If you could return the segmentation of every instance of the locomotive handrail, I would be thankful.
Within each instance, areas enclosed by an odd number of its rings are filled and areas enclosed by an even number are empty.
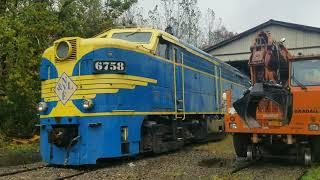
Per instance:
[[[183,105],[183,116],[182,120],[185,120],[186,115],[185,112],[185,100],[184,93],[185,95],[184,88],[185,84],[184,79],[184,66],[182,66],[181,65],[182,77],[182,95],[183,103],[182,101]],[[182,65],[184,64],[184,55],[185,54],[181,53],[181,61]]]
[[[174,61],[173,65],[173,69],[174,81],[173,79],[174,83],[174,98],[175,112],[175,119],[179,118],[178,117],[177,112],[177,100],[176,85],[176,64]]]
[[[220,102],[219,101],[218,86],[218,78],[216,78],[215,79],[215,84],[216,88],[215,86],[216,92],[216,103],[218,108],[220,107],[218,106]],[[214,73],[216,77],[218,77],[218,69],[216,65],[215,68],[215,72]],[[219,81],[221,81],[221,78],[219,77]]]

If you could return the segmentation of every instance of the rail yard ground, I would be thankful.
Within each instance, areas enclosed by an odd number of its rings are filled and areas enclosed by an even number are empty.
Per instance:
[[[319,174],[319,167],[307,168],[300,164],[286,160],[272,159],[264,159],[256,163],[251,164],[239,163],[235,163],[235,157],[232,144],[232,138],[229,136],[222,141],[212,142],[204,144],[199,144],[186,147],[184,150],[155,156],[149,156],[141,158],[106,161],[97,166],[93,166],[77,168],[68,168],[64,167],[48,166],[42,163],[35,163],[27,165],[4,167],[0,167],[0,179],[200,179],[291,179],[316,179]]]

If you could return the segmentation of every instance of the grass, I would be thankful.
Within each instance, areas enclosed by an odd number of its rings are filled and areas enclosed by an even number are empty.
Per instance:
[[[39,143],[25,144],[16,144],[12,143],[9,139],[5,138],[4,137],[0,135],[0,155],[7,154],[25,153],[28,152],[39,152]]]
[[[4,138],[0,136],[0,167],[14,166],[17,165],[27,164],[41,161],[41,159],[38,152],[39,152],[39,143],[25,144],[20,144],[12,143],[12,140],[8,138]]]
[[[302,178],[302,180],[319,180],[320,178],[320,165],[315,165],[317,166],[314,166],[308,170],[308,171]]]

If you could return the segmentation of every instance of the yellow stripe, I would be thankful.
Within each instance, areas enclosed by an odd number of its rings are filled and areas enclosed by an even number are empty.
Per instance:
[[[129,110],[131,111],[123,111],[123,110],[121,111],[106,112],[100,113],[82,113],[81,116],[82,117],[102,116],[107,116],[124,115],[174,115],[176,114],[183,115],[183,112],[179,113],[173,112],[136,112]],[[218,112],[185,112],[185,114],[222,114],[224,113]],[[56,116],[44,115],[40,115],[40,118],[47,118],[54,117]],[[65,117],[70,116],[74,116],[72,115],[65,115]]]
[[[54,93],[54,88],[47,88],[45,89],[41,89],[41,94]]]
[[[75,95],[81,95],[94,94],[109,93],[116,93],[120,90],[118,89],[92,89],[88,90],[77,90],[75,93]]]
[[[131,80],[113,79],[99,79],[97,80],[94,79],[90,80],[86,80],[79,82],[75,82],[77,86],[79,89],[77,90],[84,89],[98,89],[103,87],[104,85],[106,89],[107,88],[111,88],[116,89],[120,88],[125,89],[125,88],[132,89],[136,86],[147,86],[148,84],[147,82],[135,81]],[[47,84],[49,85],[44,85],[42,88],[43,93],[54,92],[53,89],[55,88],[56,84]]]
[[[135,76],[128,75],[112,74],[105,74],[103,75],[91,75],[77,76],[71,77],[76,84],[78,88],[74,95],[94,94],[107,93],[117,93],[121,89],[133,89],[137,86],[146,86],[150,83],[157,83],[157,80],[153,79]],[[42,86],[41,97],[46,99],[47,101],[54,100],[58,100],[54,91],[54,89],[59,78],[43,81]]]
[[[137,86],[146,86],[150,83],[157,83],[157,80],[153,79],[136,76],[116,74],[106,74],[102,75],[94,75],[74,76],[70,78],[77,84],[78,90],[72,95],[71,100],[76,99],[84,99],[82,95],[91,95],[85,98],[95,97],[96,94],[108,94],[115,93],[119,92],[119,89],[133,89]],[[54,89],[59,78],[56,78],[42,82],[41,97],[45,99],[46,102],[55,101],[59,101]]]
[[[116,93],[120,90],[118,89],[92,89],[88,90],[78,90],[73,94],[76,95],[84,95],[97,94],[108,93],[108,94],[112,93]],[[44,98],[55,97],[57,96],[56,93],[42,93],[41,97]]]
[[[80,88],[83,89],[134,89],[135,87],[135,85],[123,84],[84,84],[80,85]]]
[[[69,100],[84,99],[92,99],[96,97],[96,94],[91,94],[89,95],[73,95]],[[49,98],[44,98],[45,103],[46,102],[59,101],[59,98],[57,97],[47,97]]]
[[[111,84],[109,83],[114,84],[127,84],[132,85],[147,86],[148,84],[148,82],[139,81],[133,80],[117,79],[92,79],[88,80],[84,80],[80,82],[79,81],[75,83],[79,86],[86,84]]]
[[[100,89],[134,89],[135,87],[135,85],[121,84],[89,84],[85,85],[80,85],[81,87],[76,91],[83,90]],[[55,93],[54,90],[54,88],[46,88],[48,89],[44,89],[40,92],[42,92],[42,94],[46,94]]]
[[[44,86],[52,84],[56,84],[58,82],[59,78],[55,78],[55,79],[46,80],[41,82],[41,86]]]
[[[84,81],[84,82],[88,80],[102,80],[102,81],[107,79],[132,80],[140,81],[145,82],[153,83],[157,83],[157,80],[149,78],[142,77],[136,76],[127,75],[111,74],[105,74],[103,75],[88,75],[74,76],[70,77],[75,83],[79,81]],[[59,78],[54,78],[56,79],[45,80],[47,81],[42,81],[42,86],[58,83]]]
[[[99,75],[88,75],[74,76],[70,78],[75,81],[79,81],[97,79],[119,79],[134,80],[146,82],[153,83],[157,83],[157,80],[149,78],[142,77],[129,75],[115,74],[103,74]]]

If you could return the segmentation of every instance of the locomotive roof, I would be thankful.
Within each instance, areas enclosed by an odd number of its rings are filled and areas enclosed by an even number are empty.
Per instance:
[[[209,54],[194,46],[189,44],[166,32],[158,29],[152,28],[132,27],[119,27],[121,28],[116,28],[110,29],[96,36],[97,38],[101,37],[105,37],[109,35],[107,34],[118,32],[135,32],[139,31],[144,32],[150,32],[158,35],[159,36],[163,35],[165,37],[173,43],[184,48],[189,49],[201,55],[211,59],[224,68],[228,69],[228,70],[232,71],[240,76],[244,76],[245,75],[241,74],[239,70],[226,63],[215,57],[210,54]]]

